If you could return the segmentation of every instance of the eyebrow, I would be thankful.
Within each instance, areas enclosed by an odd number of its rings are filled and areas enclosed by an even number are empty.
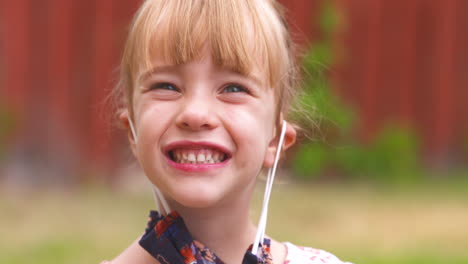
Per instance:
[[[174,69],[174,65],[166,65],[162,66],[155,66],[141,74],[137,79],[138,81],[138,83],[140,83],[147,79],[152,75],[155,73],[160,72],[168,72]]]
[[[139,83],[140,83],[147,79],[152,75],[158,72],[168,72],[174,70],[175,65],[165,65],[161,66],[155,66],[151,68],[143,73],[137,78],[138,82]],[[221,69],[221,71],[226,71],[245,79],[252,81],[256,86],[262,87],[263,83],[256,75],[252,74],[246,75],[232,69],[228,68],[223,68],[225,69]]]
[[[227,72],[231,74],[235,75],[241,78],[246,79],[253,82],[256,85],[260,87],[261,87],[264,85],[266,85],[259,77],[251,72],[250,74],[245,74],[239,71],[229,67],[220,68],[222,72]]]
[[[253,74],[245,75],[241,73],[235,71],[231,71],[236,75],[237,75],[242,78],[246,79],[253,82],[256,86],[261,87],[264,85],[262,81],[255,75]]]

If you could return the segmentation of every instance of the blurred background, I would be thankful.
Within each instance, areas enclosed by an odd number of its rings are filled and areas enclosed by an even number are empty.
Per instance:
[[[466,105],[468,101],[468,0],[282,0],[295,40],[300,46],[304,71],[304,92],[295,105],[307,112],[306,116],[294,113],[289,116],[305,130],[300,143],[289,152],[283,164],[283,171],[273,194],[269,232],[275,238],[328,250],[349,261],[360,263],[468,263],[468,113]],[[144,230],[147,211],[153,206],[150,188],[144,176],[135,164],[128,148],[126,134],[116,127],[106,99],[118,76],[118,65],[129,22],[141,1],[81,0],[0,0],[0,212],[0,263],[94,263],[114,257]],[[253,204],[259,208],[262,188]]]

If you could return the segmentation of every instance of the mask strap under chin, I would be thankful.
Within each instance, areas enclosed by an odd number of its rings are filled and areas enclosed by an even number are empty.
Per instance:
[[[155,185],[151,183],[152,187],[153,195],[155,202],[161,214],[166,215],[170,212],[170,208],[166,200],[161,192]],[[136,145],[137,143],[138,145],[138,139],[135,128],[134,127],[131,119],[129,118],[128,117],[129,125]]]
[[[255,239],[251,252],[255,255],[257,255],[258,248],[260,243],[263,243],[265,234],[266,225],[267,221],[268,207],[269,202],[272,188],[281,151],[286,131],[287,124],[286,121],[283,121],[281,132],[278,145],[276,151],[273,167],[268,170],[267,180],[266,183],[263,204],[259,222]]]

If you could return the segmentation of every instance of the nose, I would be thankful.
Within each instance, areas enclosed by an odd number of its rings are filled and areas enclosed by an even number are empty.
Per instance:
[[[209,99],[201,97],[197,98],[187,98],[183,105],[182,104],[181,109],[176,119],[176,123],[178,127],[183,129],[195,131],[207,130],[212,129],[217,127],[219,123],[216,112]]]

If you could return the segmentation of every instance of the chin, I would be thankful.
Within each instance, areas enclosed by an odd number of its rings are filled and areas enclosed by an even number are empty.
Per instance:
[[[194,208],[198,209],[214,207],[218,204],[220,200],[214,197],[212,197],[207,195],[189,196],[185,195],[181,197],[176,197],[175,201],[181,205],[182,206],[188,208]]]

